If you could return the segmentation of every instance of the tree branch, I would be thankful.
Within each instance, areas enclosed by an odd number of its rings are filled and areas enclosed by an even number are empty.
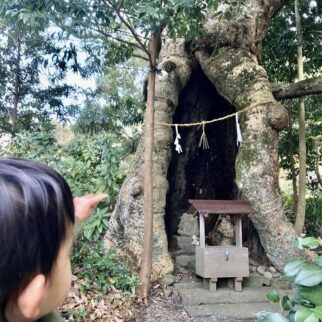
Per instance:
[[[141,49],[141,47],[135,43],[117,37],[112,35],[111,33],[105,32],[105,31],[91,26],[83,23],[81,25],[84,27],[94,31],[98,33],[99,33],[105,37],[113,39],[117,41],[125,44],[136,48]]]
[[[270,8],[271,6],[272,17],[276,15],[287,2],[289,2],[289,0],[273,0],[269,1],[271,2]]]
[[[136,54],[132,54],[132,57],[138,58],[148,62],[149,60],[147,56]]]
[[[147,56],[145,52],[144,52],[140,49],[135,49],[132,55],[134,57],[139,58],[146,61],[149,61],[149,57]]]
[[[122,4],[123,6],[123,1],[121,2],[121,6],[120,6],[117,8],[116,9],[110,1],[111,0],[104,0],[104,1],[110,8],[114,10],[121,21],[129,30],[132,34],[144,52],[148,55],[150,64],[152,68],[152,63],[151,56],[148,50],[141,40],[133,26],[131,25],[129,21],[126,21],[126,20],[122,15],[120,11]]]
[[[15,135],[15,133],[9,128],[2,124],[0,124],[0,129],[1,129],[5,132],[9,132],[10,134]]]
[[[287,85],[283,85],[273,84],[273,88],[272,92],[276,100],[283,100],[288,99],[297,98],[310,95],[322,94],[322,77],[317,77],[315,78],[308,79],[291,84]]]
[[[99,27],[104,28],[104,30],[108,30],[105,32],[110,33],[118,33],[122,34],[126,36],[134,39],[132,33],[130,33],[124,30],[116,28],[107,27],[104,25],[100,24],[96,24],[96,27]],[[142,36],[138,35],[139,39],[140,37],[142,41],[146,40],[146,38]],[[98,29],[100,28],[97,28]]]

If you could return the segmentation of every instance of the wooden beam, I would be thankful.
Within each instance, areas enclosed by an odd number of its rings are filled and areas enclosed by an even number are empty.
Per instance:
[[[322,94],[322,77],[312,78],[303,80],[295,83],[285,85],[275,84],[272,85],[272,93],[276,100],[283,100],[297,98],[305,96],[312,95]]]

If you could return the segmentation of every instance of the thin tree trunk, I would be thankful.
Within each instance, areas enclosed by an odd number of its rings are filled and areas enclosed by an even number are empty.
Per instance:
[[[321,188],[322,188],[322,180],[319,167],[320,166],[319,161],[320,157],[319,148],[317,143],[317,139],[315,137],[314,142],[314,149],[316,154],[315,165],[315,173],[317,177],[318,182]]]
[[[295,170],[294,151],[294,145],[292,133],[293,122],[292,121],[292,110],[291,101],[288,107],[288,141],[289,145],[290,163],[291,175],[292,179],[293,197],[293,213],[296,219],[298,199],[297,184],[297,178]]]
[[[299,188],[296,218],[294,227],[297,235],[301,235],[303,231],[304,227],[305,218],[306,196],[306,150],[305,127],[305,107],[304,100],[301,98],[299,106]],[[298,0],[295,0],[295,8],[296,26],[298,42],[297,51],[298,71],[298,75],[299,81],[304,80],[303,61],[303,54],[302,49],[303,37],[301,27],[301,22],[299,12],[298,4]]]
[[[20,71],[21,51],[21,42],[20,37],[18,34],[17,41],[17,46],[16,67],[15,75],[14,90],[13,105],[12,116],[12,130],[13,136],[15,136],[17,129],[18,112],[18,108],[20,92]]]
[[[148,81],[148,92],[146,116],[145,135],[145,154],[144,163],[145,167],[144,182],[144,242],[141,266],[140,277],[142,283],[139,292],[139,296],[146,301],[150,287],[150,283],[152,264],[153,234],[153,178],[152,174],[153,168],[153,156],[154,134],[154,109],[155,91],[156,69],[156,63],[158,54],[157,45],[157,36],[154,32],[151,36],[149,52],[151,56],[151,63]]]

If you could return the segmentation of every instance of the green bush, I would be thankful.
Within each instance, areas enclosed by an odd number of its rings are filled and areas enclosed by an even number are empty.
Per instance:
[[[84,235],[78,242],[72,257],[75,273],[81,279],[86,280],[84,291],[94,288],[105,293],[113,288],[129,292],[134,294],[136,288],[139,284],[138,279],[117,259],[115,250],[106,251],[101,240],[108,227],[110,213],[114,207],[116,197],[121,184],[126,175],[128,166],[123,160],[129,155],[129,141],[108,133],[102,133],[92,137],[83,135],[75,136],[70,142],[61,144],[56,142],[53,130],[48,132],[20,133],[13,139],[10,145],[0,150],[0,155],[20,157],[41,161],[49,165],[61,173],[68,182],[75,196],[90,193],[106,192],[109,196],[107,202],[102,202],[89,219],[84,225]],[[132,142],[130,149],[134,148]]]
[[[322,224],[322,196],[314,196],[306,199],[306,214],[304,232],[305,230],[306,235],[311,236],[318,237],[319,229]],[[283,204],[284,210],[287,216],[293,224],[295,222],[295,218],[293,212],[293,198],[290,196],[283,196]]]
[[[129,139],[125,139],[110,133],[100,133],[95,136],[79,135],[75,136],[70,142],[62,144],[57,143],[53,130],[45,132],[40,131],[32,133],[26,132],[19,133],[12,141],[9,147],[0,149],[0,155],[20,157],[41,161],[51,166],[63,175],[69,184],[74,196],[78,196],[88,193],[99,193],[103,192],[109,195],[108,199],[99,205],[100,209],[96,210],[90,219],[84,226],[85,236],[89,239],[97,240],[99,236],[105,233],[108,227],[107,221],[114,206],[117,194],[127,172],[128,164],[124,165],[125,156],[129,156],[129,148],[128,143]]]
[[[260,312],[256,315],[260,322],[318,322],[322,320],[322,256],[317,256],[313,262],[301,258],[295,259],[287,263],[284,270],[284,274],[292,286],[293,290],[293,295],[286,295],[282,297],[275,291],[268,293],[267,298],[273,302],[279,302],[284,313]],[[297,243],[298,247],[303,250],[309,249],[310,250],[315,249],[322,246],[322,240],[311,237],[305,238],[298,238]]]
[[[94,215],[91,216],[86,222],[84,229],[84,235],[88,240],[92,240],[97,241],[103,232],[107,230],[109,225],[109,221],[110,213],[105,209],[97,209]]]
[[[77,274],[78,278],[85,280],[84,290],[90,290],[93,286],[97,289],[105,293],[114,288],[129,292],[134,295],[136,287],[139,285],[139,281],[124,264],[118,261],[116,257],[116,249],[110,249],[107,253],[104,247],[103,241],[91,243],[86,240],[81,240],[79,247],[74,250],[72,257],[72,264],[79,269],[77,269]]]

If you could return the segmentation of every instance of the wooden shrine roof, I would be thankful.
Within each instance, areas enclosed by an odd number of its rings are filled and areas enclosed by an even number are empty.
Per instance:
[[[190,199],[189,201],[196,210],[200,213],[215,214],[215,215],[224,214],[236,215],[239,214],[251,214],[256,213],[256,210],[252,208],[250,203],[246,201],[238,200],[204,200]]]

